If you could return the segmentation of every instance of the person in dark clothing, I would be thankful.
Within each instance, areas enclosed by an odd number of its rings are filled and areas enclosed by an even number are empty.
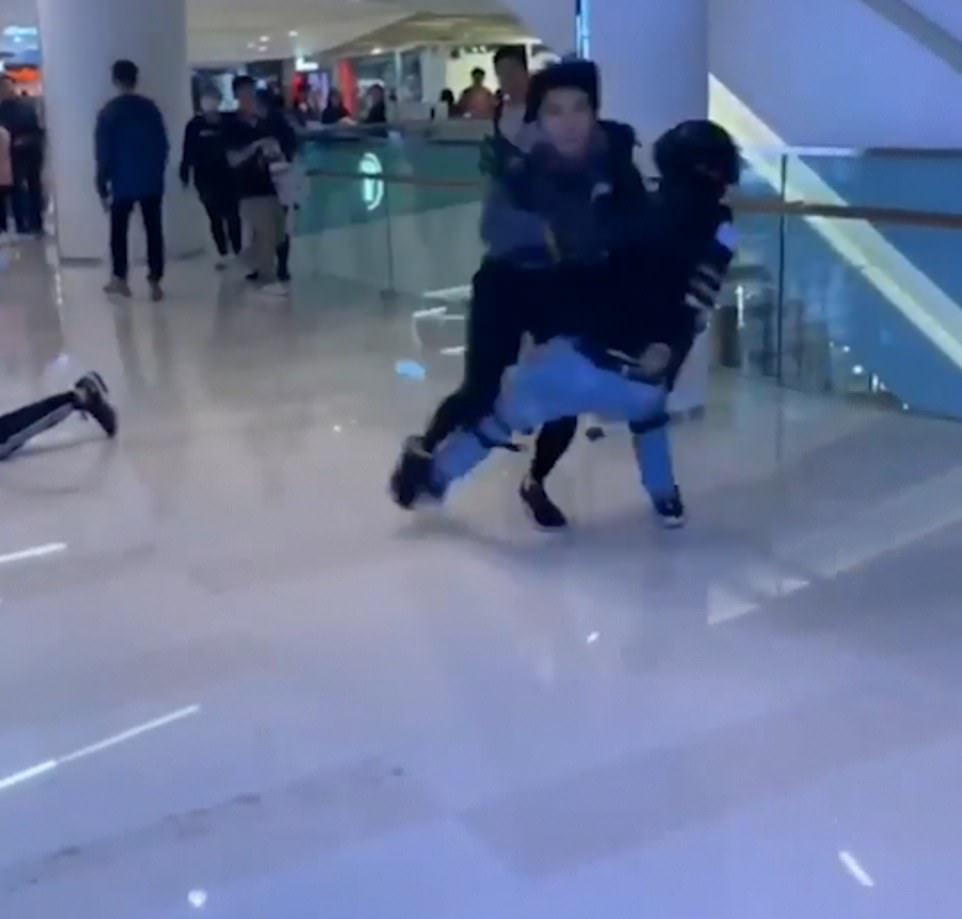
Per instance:
[[[217,87],[208,87],[201,95],[201,113],[192,119],[186,127],[180,169],[180,180],[186,188],[192,178],[209,219],[211,232],[219,257],[218,270],[226,269],[229,252],[239,255],[244,245],[238,198],[235,190],[232,172],[228,163],[224,137],[224,117],[220,111],[222,97]]]
[[[368,89],[367,98],[367,112],[364,119],[364,124],[371,125],[377,125],[386,124],[388,120],[387,113],[386,95],[384,88],[381,84],[375,84]]]
[[[343,96],[339,89],[333,88],[328,93],[327,101],[325,106],[321,113],[321,122],[323,125],[330,126],[338,124],[343,121],[349,120],[351,116],[343,101]]]
[[[739,152],[728,133],[708,120],[680,124],[657,142],[655,156],[663,175],[664,189],[649,205],[625,246],[613,250],[606,286],[596,292],[595,310],[581,313],[576,333],[558,336],[521,363],[510,387],[501,394],[492,413],[473,430],[457,431],[431,458],[428,474],[421,479],[422,492],[441,499],[451,483],[467,474],[496,447],[510,445],[511,433],[565,416],[590,412],[629,424],[641,477],[660,518],[669,526],[683,523],[684,509],[674,477],[667,440],[665,407],[668,394],[697,334],[705,327],[705,313],[714,306],[724,275],[733,260],[736,239],[730,211],[721,201],[728,188],[737,183],[740,170]],[[640,291],[640,304],[625,305],[624,291]]]
[[[17,97],[13,83],[8,76],[0,74],[0,123],[10,134],[10,154],[13,173],[13,184],[10,198],[17,232],[26,235],[43,235],[43,215],[44,197],[42,179],[44,148],[44,134],[35,108],[29,100]]]
[[[135,207],[140,206],[146,235],[151,299],[156,302],[163,299],[162,283],[165,266],[165,249],[162,212],[166,170],[170,149],[166,127],[160,110],[153,101],[137,93],[139,70],[133,62],[121,59],[113,65],[113,79],[118,95],[101,110],[97,120],[95,136],[98,192],[111,219],[112,278],[104,290],[109,294],[130,297],[131,293],[128,281],[129,264],[128,249],[129,222]]]
[[[676,316],[675,340],[686,344],[675,348],[663,382],[668,393],[672,390],[695,337],[707,327],[707,317],[713,311],[734,256],[737,241],[731,210],[720,201],[730,186],[737,183],[739,167],[737,150],[725,131],[708,122],[685,122],[665,134],[655,146],[654,157],[661,177],[658,191],[647,198],[644,231],[630,247],[614,251],[610,262],[615,291],[642,287],[646,302],[669,303],[683,293]],[[576,434],[577,422],[567,419],[545,426],[552,434],[539,439],[529,478],[540,486],[541,502],[529,502],[535,518],[548,527],[562,524],[549,522],[565,519],[544,492],[544,483]],[[644,431],[637,444],[638,453],[657,465],[670,455],[667,425],[659,422]],[[616,322],[644,323],[644,313],[616,310],[597,314],[608,317],[609,329],[588,326],[585,333],[621,342],[638,333],[620,327]],[[677,488],[673,497],[655,506],[663,523],[671,527],[684,525],[685,507]],[[661,291],[651,285],[651,276],[661,277],[665,285]],[[708,173],[704,164],[712,164]]]
[[[289,162],[293,156],[296,140],[293,130],[284,119],[264,109],[259,103],[254,80],[248,76],[238,76],[233,83],[239,106],[237,115],[225,123],[224,136],[228,159],[231,166],[243,216],[251,232],[252,272],[247,278],[269,296],[286,296],[288,292],[283,283],[287,267],[286,262],[289,247],[284,209],[279,200],[272,176],[272,166]],[[274,271],[279,260],[281,271]]]
[[[392,481],[392,493],[403,508],[413,497],[405,483],[416,478],[407,472],[459,428],[471,427],[488,414],[498,396],[505,371],[517,361],[525,332],[541,343],[568,328],[571,312],[584,309],[604,279],[609,239],[643,204],[645,189],[633,162],[634,132],[629,126],[595,120],[599,99],[598,70],[588,62],[571,62],[545,70],[532,81],[526,129],[510,139],[500,131],[486,141],[481,164],[492,180],[482,219],[481,234],[488,251],[475,279],[468,323],[464,381],[458,391],[442,402],[422,437],[409,439]],[[539,471],[553,465],[570,443],[577,422],[569,419],[548,427],[538,438],[534,468],[521,493],[539,523],[553,528],[565,525],[560,510],[550,511]],[[577,107],[574,145],[567,136],[549,144],[538,121],[549,93],[569,98]],[[534,145],[529,155],[514,143]],[[549,222],[539,212],[552,215]]]
[[[10,458],[36,436],[58,425],[75,413],[93,417],[109,438],[115,438],[118,428],[117,413],[108,400],[108,390],[101,376],[92,372],[79,380],[73,390],[53,396],[0,416],[0,461]]]

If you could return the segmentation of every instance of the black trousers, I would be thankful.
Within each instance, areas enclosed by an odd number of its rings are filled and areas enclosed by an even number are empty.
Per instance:
[[[487,261],[474,277],[472,300],[468,321],[464,376],[461,386],[441,403],[430,422],[424,436],[424,446],[432,451],[456,429],[474,426],[490,413],[500,393],[504,372],[518,361],[524,334],[530,334],[540,342],[564,331],[569,300],[576,302],[580,285],[567,288],[554,271],[531,271]],[[530,476],[542,483],[570,446],[577,431],[577,419],[569,418],[547,424],[538,437]]]
[[[72,391],[50,397],[7,414],[0,416],[0,461],[7,459],[27,444],[29,440],[59,424],[72,414],[77,407],[76,396]]]
[[[163,200],[161,195],[134,200],[117,200],[111,204],[111,248],[113,277],[127,281],[129,270],[128,240],[130,219],[135,207],[140,206],[146,237],[149,272],[148,279],[153,282],[159,282],[164,277],[165,263],[165,245],[163,229]]]
[[[14,151],[11,158],[12,162],[14,182],[13,205],[14,215],[18,232],[24,234],[43,232],[43,220],[44,198],[42,179],[43,157],[39,151],[33,150]]]
[[[13,189],[8,187],[0,187],[0,234],[8,233],[9,227],[9,218],[8,203],[11,199]]]
[[[236,255],[242,251],[243,245],[242,226],[238,199],[230,189],[215,189],[199,189],[200,199],[206,211],[210,224],[210,230],[219,254],[226,257],[231,250]]]

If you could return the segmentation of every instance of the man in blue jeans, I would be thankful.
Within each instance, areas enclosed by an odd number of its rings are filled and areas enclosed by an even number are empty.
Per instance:
[[[724,129],[703,120],[679,125],[660,140],[655,149],[665,187],[648,203],[630,233],[589,276],[590,286],[579,289],[575,281],[584,273],[560,265],[551,289],[545,288],[548,303],[557,303],[572,295],[586,307],[576,312],[571,332],[557,337],[520,363],[514,378],[501,394],[491,414],[474,427],[454,432],[430,455],[407,453],[395,474],[396,483],[414,497],[408,507],[424,496],[442,498],[453,481],[467,474],[496,447],[509,447],[513,431],[529,430],[557,419],[589,413],[630,424],[643,482],[660,519],[669,527],[684,523],[684,507],[673,475],[665,409],[667,394],[713,304],[734,253],[735,237],[729,209],[721,202],[725,190],[737,182],[740,167],[738,150]],[[537,213],[526,219],[537,236]],[[526,224],[516,219],[516,229]]]
[[[130,297],[128,244],[129,222],[135,207],[140,207],[147,241],[148,275],[151,299],[155,302],[163,299],[162,283],[165,267],[165,248],[162,213],[166,171],[170,149],[166,127],[160,110],[152,100],[138,93],[139,69],[131,60],[119,60],[113,66],[112,74],[117,96],[102,109],[98,117],[95,135],[98,192],[111,220],[112,277],[104,291],[110,295]]]

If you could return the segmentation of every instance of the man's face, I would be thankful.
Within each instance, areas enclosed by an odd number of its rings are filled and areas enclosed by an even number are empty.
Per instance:
[[[516,58],[508,57],[499,61],[495,68],[500,87],[505,95],[515,102],[519,102],[524,100],[528,90],[529,74],[526,66]]]
[[[549,142],[562,156],[574,158],[582,156],[587,152],[596,119],[589,97],[584,91],[573,88],[560,88],[549,91],[544,99],[539,116],[539,122]]]
[[[257,97],[255,87],[247,85],[238,89],[237,94],[238,111],[246,115],[255,115],[257,112]]]
[[[475,87],[479,88],[484,85],[485,77],[485,73],[482,71],[474,71],[472,74],[472,80]]]

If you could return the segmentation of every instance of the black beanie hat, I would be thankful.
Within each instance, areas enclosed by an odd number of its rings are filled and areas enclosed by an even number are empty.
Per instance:
[[[600,81],[598,68],[594,62],[585,60],[569,60],[551,65],[538,72],[531,78],[527,100],[526,121],[533,122],[537,120],[541,108],[548,93],[556,89],[581,89],[589,98],[592,109],[596,112],[600,109]]]

